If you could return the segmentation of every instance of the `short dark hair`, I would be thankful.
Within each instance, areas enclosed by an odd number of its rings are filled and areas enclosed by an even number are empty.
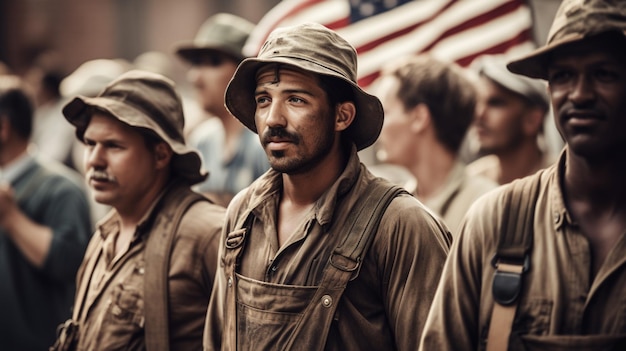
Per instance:
[[[328,100],[328,104],[330,111],[334,111],[335,107],[339,104],[346,102],[355,102],[355,94],[353,89],[350,84],[343,80],[338,78],[326,75],[319,75],[319,82],[320,86],[326,93]],[[353,129],[349,128],[342,134],[342,144],[347,145],[348,140],[354,140],[351,134]]]
[[[385,68],[381,74],[397,78],[400,83],[397,96],[403,104],[405,109],[410,109],[422,103],[427,106],[431,114],[437,138],[447,148],[454,153],[458,151],[475,114],[477,96],[474,84],[469,79],[458,65],[452,62],[444,62],[424,54],[407,58]]]
[[[21,79],[16,76],[5,75],[0,77],[0,118],[8,118],[13,132],[25,140],[30,138],[32,132],[34,109],[34,105],[32,96]]]

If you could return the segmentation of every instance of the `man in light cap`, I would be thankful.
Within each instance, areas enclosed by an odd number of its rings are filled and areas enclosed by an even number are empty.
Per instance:
[[[259,135],[272,169],[235,197],[229,206],[220,249],[220,264],[208,312],[204,343],[205,350],[415,350],[429,305],[447,253],[450,237],[448,230],[413,197],[380,178],[375,178],[359,161],[357,151],[370,146],[379,135],[383,120],[382,106],[377,98],[364,92],[356,83],[356,50],[334,32],[318,24],[304,24],[275,30],[266,41],[258,57],[244,60],[239,66],[226,91],[226,105],[236,118]]]
[[[505,184],[534,173],[552,164],[555,156],[546,149],[543,129],[545,117],[550,109],[545,83],[541,81],[514,74],[508,71],[504,57],[484,56],[475,64],[479,77],[477,83],[477,90],[479,94],[479,108],[474,122],[478,138],[479,152],[483,156],[469,165],[467,169],[470,175],[479,175],[490,179],[499,184]]]
[[[199,105],[210,116],[194,128],[189,134],[188,143],[199,151],[202,158],[203,168],[211,174],[206,180],[196,185],[195,189],[205,194],[222,205],[227,205],[236,193],[249,185],[258,177],[269,169],[269,165],[255,134],[249,130],[231,115],[224,105],[224,94],[228,83],[240,62],[245,58],[242,52],[245,42],[255,26],[252,23],[240,17],[226,13],[219,13],[207,19],[200,28],[193,41],[179,44],[176,50],[178,56],[191,65],[187,75],[188,79],[196,89]]]
[[[78,96],[64,107],[63,112],[67,120],[76,127],[76,136],[86,145],[84,158],[87,181],[97,202],[109,205],[114,209],[98,223],[77,277],[77,290],[72,319],[66,322],[54,350],[196,350],[201,348],[204,318],[216,267],[217,240],[222,227],[224,210],[191,190],[190,186],[205,179],[198,154],[184,144],[183,133],[184,118],[180,99],[171,81],[155,73],[131,71],[114,80],[95,97]]]
[[[421,345],[421,350],[626,350],[626,305],[623,300],[626,289],[626,134],[626,1],[564,0],[557,12],[546,45],[507,65],[511,72],[547,80],[556,124],[567,145],[556,164],[534,175],[504,186],[479,200],[467,215],[463,228],[450,253],[427,323]]]

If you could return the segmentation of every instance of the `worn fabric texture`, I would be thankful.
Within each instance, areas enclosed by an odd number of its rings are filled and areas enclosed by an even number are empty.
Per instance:
[[[79,340],[77,350],[145,350],[144,331],[146,305],[154,302],[144,301],[145,272],[152,268],[145,265],[145,252],[147,240],[158,229],[151,225],[160,201],[166,201],[167,197],[163,194],[154,203],[138,226],[135,235],[128,248],[119,255],[114,257],[115,238],[119,231],[120,224],[118,216],[114,210],[101,221],[91,242],[77,278],[78,289],[85,288],[84,301],[79,294],[74,308],[79,326]],[[206,309],[214,279],[219,234],[221,230],[225,211],[222,207],[203,201],[193,204],[183,216],[174,238],[168,275],[170,350],[197,350],[201,348]],[[174,184],[167,188],[166,192],[190,191],[188,186]]]
[[[237,296],[250,297],[258,286],[281,297],[262,301],[266,295],[256,295],[259,301],[250,302],[265,307],[256,310],[238,303],[237,320],[239,344],[250,350],[264,349],[284,350],[284,339],[289,337],[288,327],[309,302],[305,299],[315,288],[322,276],[322,272],[335,245],[336,229],[345,221],[361,192],[375,177],[360,163],[354,146],[347,167],[336,181],[321,197],[303,220],[301,226],[281,249],[277,245],[276,220],[282,182],[281,174],[271,170],[236,197],[229,207],[224,235],[236,229],[241,216],[251,211],[254,217],[237,272],[240,277]],[[416,350],[426,316],[448,249],[451,238],[445,226],[416,199],[407,194],[393,199],[382,219],[358,276],[348,284],[331,325],[319,325],[320,329],[331,328],[324,350]],[[223,344],[222,326],[226,306],[222,304],[228,291],[228,281],[222,264],[218,269],[215,286],[208,311],[204,350],[233,350],[233,345]],[[304,349],[314,349],[317,340],[303,340],[298,344]],[[263,325],[267,330],[261,333],[248,326]],[[269,323],[261,324],[254,318],[258,315]],[[224,248],[220,246],[220,263],[223,259]]]
[[[520,181],[526,182],[539,181],[540,187],[535,209],[533,245],[529,271],[525,273],[521,296],[510,339],[510,350],[616,350],[624,344],[626,333],[626,269],[626,236],[622,237],[607,258],[597,275],[592,279],[589,243],[572,219],[565,206],[561,187],[566,159],[564,152],[556,164]],[[502,225],[504,194],[511,190],[511,185],[506,185],[478,200],[469,211],[458,238],[453,245],[424,332],[420,350],[484,350],[493,306],[491,287],[494,269],[490,262],[497,248],[498,234]]]

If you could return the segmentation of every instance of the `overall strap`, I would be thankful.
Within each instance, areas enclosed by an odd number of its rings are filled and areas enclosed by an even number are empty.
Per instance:
[[[491,263],[495,269],[492,287],[494,301],[487,342],[487,351],[504,351],[508,349],[509,339],[522,288],[523,274],[530,269],[530,255],[533,243],[534,219],[534,212],[540,184],[540,177],[536,176],[528,179],[514,181],[510,190],[504,194],[503,218],[500,230],[497,252],[493,257]]]
[[[227,283],[224,305],[225,313],[224,311],[223,331],[222,335],[229,340],[222,341],[222,349],[230,350],[227,345],[236,350],[237,331],[236,294],[237,285],[236,278],[236,272],[239,265],[240,258],[244,248],[248,233],[251,227],[254,216],[251,211],[240,218],[246,218],[241,222],[237,223],[235,231],[228,233],[224,243],[224,253],[221,259],[220,265],[224,268],[224,274],[226,275]]]
[[[356,278],[361,268],[363,259],[372,242],[382,217],[390,202],[401,193],[409,194],[406,190],[381,179],[376,179],[369,184],[360,197],[344,223],[335,234],[342,236],[331,255],[324,271],[320,286],[304,313],[299,323],[290,338],[287,349],[294,349],[300,340],[319,340],[317,349],[323,351],[332,320],[342,295],[349,281]],[[326,326],[320,334],[319,328],[312,327],[313,324]]]
[[[144,293],[145,301],[150,302],[145,304],[145,335],[146,347],[148,351],[165,351],[169,350],[168,276],[170,259],[174,238],[182,218],[188,209],[195,203],[199,201],[209,201],[207,198],[186,188],[174,188],[169,191],[161,201],[163,205],[153,222],[153,230],[147,240],[145,256],[146,265]]]

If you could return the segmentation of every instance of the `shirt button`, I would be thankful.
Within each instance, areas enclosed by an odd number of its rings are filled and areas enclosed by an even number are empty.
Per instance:
[[[554,214],[554,219],[555,223],[558,223],[560,219],[560,215],[561,214],[558,213]]]
[[[324,295],[321,300],[323,306],[327,308],[331,307],[333,302],[332,297],[329,295]]]
[[[228,287],[232,287],[232,277],[229,277],[227,283]]]

